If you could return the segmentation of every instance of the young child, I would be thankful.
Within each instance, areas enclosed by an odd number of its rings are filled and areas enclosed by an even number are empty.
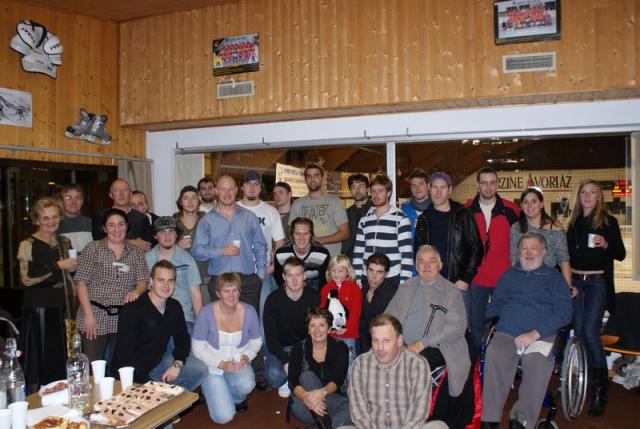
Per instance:
[[[322,308],[329,308],[329,312],[335,306],[344,308],[346,323],[340,323],[341,317],[337,317],[334,313],[334,326],[330,333],[335,338],[345,343],[349,347],[350,357],[350,366],[355,356],[355,345],[358,338],[359,321],[361,313],[362,303],[362,296],[361,289],[355,281],[355,272],[348,257],[344,255],[340,254],[333,257],[329,262],[326,277],[329,282],[322,287],[320,294]],[[336,295],[336,291],[338,303],[332,304],[329,299],[330,295]],[[339,325],[336,330],[336,320]]]

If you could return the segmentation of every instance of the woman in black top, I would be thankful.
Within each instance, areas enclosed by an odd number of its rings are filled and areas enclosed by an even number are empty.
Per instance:
[[[345,344],[337,341],[328,335],[333,319],[332,315],[328,310],[315,307],[307,311],[306,322],[309,336],[300,343],[296,344],[291,351],[288,372],[288,379],[292,394],[292,400],[291,411],[295,417],[305,423],[315,423],[319,429],[351,425],[349,406],[348,400],[341,390],[347,375],[349,356],[349,352]]]
[[[603,415],[606,406],[608,378],[606,358],[600,336],[602,321],[608,297],[613,298],[614,289],[613,282],[613,260],[623,260],[626,254],[617,220],[610,215],[604,204],[601,187],[595,180],[587,179],[580,184],[567,235],[568,244],[571,261],[573,286],[577,288],[579,293],[574,302],[574,312],[573,321],[576,334],[584,341],[587,351],[588,364],[591,368],[589,373],[593,396],[589,414],[593,416]]]
[[[19,262],[21,283],[27,288],[23,295],[23,318],[20,339],[20,346],[25,352],[24,364],[25,376],[28,389],[57,380],[65,377],[66,359],[65,297],[64,281],[65,271],[74,272],[78,263],[75,258],[70,258],[68,254],[71,244],[69,239],[58,234],[58,230],[63,213],[60,203],[49,197],[44,197],[36,201],[31,211],[32,222],[36,227],[36,231],[20,243],[17,257]],[[71,287],[72,280],[67,277],[68,295],[71,299],[72,291]],[[66,318],[71,319],[69,307]]]

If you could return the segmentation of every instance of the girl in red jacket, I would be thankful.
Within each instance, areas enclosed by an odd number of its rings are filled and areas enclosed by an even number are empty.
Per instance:
[[[353,361],[355,354],[355,345],[358,338],[358,330],[362,304],[362,296],[361,289],[355,281],[355,272],[348,257],[340,254],[333,257],[329,262],[326,277],[329,282],[323,286],[320,292],[321,302],[321,307],[328,308],[335,318],[330,332],[332,337],[345,343],[349,348],[349,366]]]

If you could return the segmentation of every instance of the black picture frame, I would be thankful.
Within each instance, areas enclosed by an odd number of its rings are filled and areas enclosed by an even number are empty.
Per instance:
[[[560,39],[561,33],[561,0],[494,0],[494,30],[495,44],[498,45]]]

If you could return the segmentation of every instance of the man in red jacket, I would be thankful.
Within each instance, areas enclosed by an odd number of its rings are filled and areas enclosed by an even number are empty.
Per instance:
[[[468,325],[475,345],[479,348],[482,338],[484,329],[485,311],[489,299],[499,278],[511,265],[509,257],[510,247],[510,229],[512,224],[517,221],[521,209],[514,202],[502,198],[497,194],[498,182],[497,171],[491,167],[485,167],[479,170],[476,177],[479,191],[475,198],[464,204],[472,211],[484,250],[484,256],[469,289]]]

